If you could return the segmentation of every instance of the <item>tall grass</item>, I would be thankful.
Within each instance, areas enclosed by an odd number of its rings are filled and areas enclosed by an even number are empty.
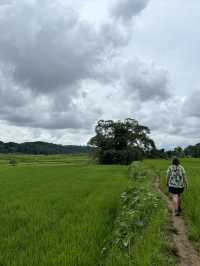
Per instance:
[[[106,240],[112,229],[119,205],[119,195],[126,188],[128,183],[127,174],[127,168],[119,166],[110,166],[78,165],[58,165],[54,166],[48,165],[43,165],[39,167],[34,165],[0,166],[0,265],[7,266],[29,266],[33,265],[42,266],[55,266],[59,265],[66,266],[92,266],[97,265],[101,256],[101,251]]]

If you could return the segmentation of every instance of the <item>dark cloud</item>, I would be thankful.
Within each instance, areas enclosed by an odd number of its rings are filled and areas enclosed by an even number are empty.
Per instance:
[[[184,108],[183,106],[184,113],[186,116],[199,118],[200,120],[200,90],[195,90],[195,91],[191,93],[191,95],[187,98],[185,99],[184,104]]]
[[[64,128],[73,129],[86,129],[91,128],[91,126],[94,122],[101,114],[98,110],[95,109],[88,112],[80,109],[76,106],[68,110],[60,112],[61,111],[53,111],[51,108],[43,110],[42,106],[40,106],[36,110],[37,104],[30,108],[27,105],[22,108],[18,108],[17,110],[13,108],[7,108],[1,109],[0,120],[4,120],[13,125],[35,128],[52,129],[66,129]]]
[[[6,6],[11,4],[12,2],[12,0],[0,0],[0,6]]]
[[[136,59],[135,61],[129,62],[125,65],[124,70],[124,75],[123,79],[124,79],[123,85],[125,90],[125,93],[133,97],[138,96],[142,102],[147,102],[145,101],[153,100],[166,101],[171,95],[171,86],[169,76],[166,70],[158,67],[153,64],[148,64]]]
[[[81,22],[78,16],[70,9],[63,9],[63,7],[58,5],[57,8],[49,2],[45,0],[41,5],[41,1],[30,2],[19,0],[16,4],[7,9],[3,17],[0,18],[0,59],[8,69],[9,66],[12,77],[15,81],[22,85],[30,88],[38,93],[47,93],[64,88],[69,90],[72,93],[70,89],[72,85],[78,86],[78,82],[84,79],[91,78],[95,70],[95,66],[99,63],[107,47],[101,34],[98,34],[92,26],[84,22]]]
[[[111,45],[111,48],[117,48],[126,46],[128,44],[132,37],[128,29],[119,23],[120,24],[115,24],[117,23],[113,21],[109,23],[107,23],[102,25],[101,28],[100,32],[101,36],[103,36],[106,46],[109,45],[109,48]]]
[[[146,7],[149,1],[150,0],[119,0],[119,2],[114,6],[112,10],[112,14],[115,19],[120,19],[124,21],[129,21],[135,16],[136,16],[142,12]]]
[[[57,95],[40,95],[36,97],[32,91],[24,90],[17,88],[16,89],[12,83],[10,88],[3,85],[0,89],[0,120],[6,121],[10,124],[15,125],[22,127],[40,128],[47,129],[63,129],[67,128],[76,129],[88,129],[101,114],[101,110],[97,108],[92,106],[88,106],[87,103],[84,105],[80,103],[84,99],[84,95],[79,97],[79,103],[78,101],[74,103],[68,101],[68,95],[63,92],[58,92]]]
[[[127,44],[127,36],[123,30],[119,27],[113,27],[111,23],[105,23],[97,30],[93,25],[81,20],[79,16],[71,8],[63,6],[60,2],[52,3],[46,0],[41,2],[37,0],[31,1],[20,0],[7,7],[0,17],[0,62],[1,78],[0,95],[1,111],[0,118],[14,124],[21,126],[37,127],[54,129],[59,128],[87,128],[98,118],[101,113],[100,108],[87,107],[87,102],[81,105],[73,102],[81,99],[81,85],[84,80],[93,80],[97,79],[102,82],[102,70],[99,71],[105,60],[113,57],[117,48]]]
[[[112,56],[116,48],[126,45],[131,37],[128,33],[127,29],[118,24],[112,22],[103,24],[98,30],[92,25],[84,21],[81,21],[80,17],[70,8],[64,8],[59,2],[53,4],[49,1],[42,1],[37,0],[29,2],[24,0],[19,0],[9,7],[0,18],[0,60],[4,66],[4,70],[10,71],[10,74],[14,81],[22,86],[29,88],[37,93],[54,93],[59,90],[67,90],[71,96],[82,80],[95,78],[97,67],[101,64],[105,57]]]

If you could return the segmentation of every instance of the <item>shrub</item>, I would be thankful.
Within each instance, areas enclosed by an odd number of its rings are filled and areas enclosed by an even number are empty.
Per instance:
[[[142,160],[143,156],[142,152],[137,148],[128,148],[130,149],[119,150],[109,149],[111,150],[100,151],[99,154],[98,159],[99,157],[99,163],[108,164],[123,164],[127,165],[133,162],[133,161],[137,161]]]
[[[14,159],[10,159],[9,164],[12,166],[16,166],[17,165],[17,161]]]

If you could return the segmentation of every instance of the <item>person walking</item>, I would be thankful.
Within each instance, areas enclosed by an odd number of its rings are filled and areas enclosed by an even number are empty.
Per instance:
[[[167,184],[169,192],[173,195],[172,196],[173,200],[175,209],[175,215],[178,216],[179,216],[182,210],[181,205],[181,195],[188,186],[188,183],[185,169],[184,168],[181,164],[178,158],[173,158],[172,163],[172,165],[170,165],[167,171]]]

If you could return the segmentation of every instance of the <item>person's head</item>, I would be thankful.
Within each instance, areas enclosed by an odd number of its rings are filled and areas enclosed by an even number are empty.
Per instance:
[[[180,165],[180,161],[177,157],[173,158],[172,163],[172,164],[177,166]]]

